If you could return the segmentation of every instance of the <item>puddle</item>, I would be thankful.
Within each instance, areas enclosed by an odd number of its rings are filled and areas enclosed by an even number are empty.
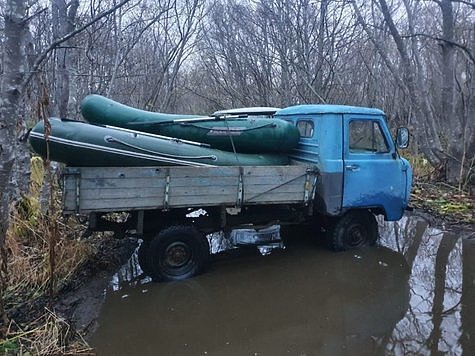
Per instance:
[[[105,294],[105,302],[98,321],[100,326],[90,341],[100,355],[183,355],[375,355],[436,354],[475,355],[475,239],[463,234],[444,231],[431,227],[419,217],[408,216],[397,223],[381,223],[380,228],[380,246],[355,252],[333,253],[304,234],[286,240],[286,249],[264,256],[249,249],[218,257],[206,274],[182,282],[154,283],[143,277],[134,258],[116,274]]]

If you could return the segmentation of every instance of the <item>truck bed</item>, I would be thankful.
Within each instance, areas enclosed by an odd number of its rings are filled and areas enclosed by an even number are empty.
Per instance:
[[[294,204],[306,205],[313,199],[317,180],[317,169],[303,165],[292,165],[290,166],[255,166],[185,167],[181,166],[159,167],[66,167],[63,173],[63,213],[68,214],[87,214],[91,212],[107,212],[158,209],[167,210],[177,208],[198,208],[210,206],[239,207],[247,205]]]

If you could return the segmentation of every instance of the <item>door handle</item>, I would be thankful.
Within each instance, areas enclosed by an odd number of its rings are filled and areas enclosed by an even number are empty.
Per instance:
[[[346,165],[345,168],[346,170],[351,171],[355,171],[359,170],[360,166],[355,164],[350,164],[352,165]]]

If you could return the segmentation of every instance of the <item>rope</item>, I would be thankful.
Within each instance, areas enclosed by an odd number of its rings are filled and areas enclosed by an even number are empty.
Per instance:
[[[234,142],[229,126],[228,122],[226,117],[224,117],[224,121],[226,125],[227,129],[229,133],[229,136],[233,150],[235,157],[237,162],[240,163],[237,154],[235,147]]]

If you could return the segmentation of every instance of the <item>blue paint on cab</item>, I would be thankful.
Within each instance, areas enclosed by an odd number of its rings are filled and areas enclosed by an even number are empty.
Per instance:
[[[339,216],[352,209],[368,209],[384,215],[386,220],[397,220],[401,218],[405,209],[408,205],[412,179],[412,170],[408,161],[401,157],[397,151],[386,122],[384,112],[379,109],[338,105],[299,105],[279,110],[274,117],[290,121],[299,128],[301,135],[298,147],[291,152],[291,158],[296,161],[308,164],[314,164],[319,168],[321,177],[317,192],[316,208],[318,212],[326,215]]]

